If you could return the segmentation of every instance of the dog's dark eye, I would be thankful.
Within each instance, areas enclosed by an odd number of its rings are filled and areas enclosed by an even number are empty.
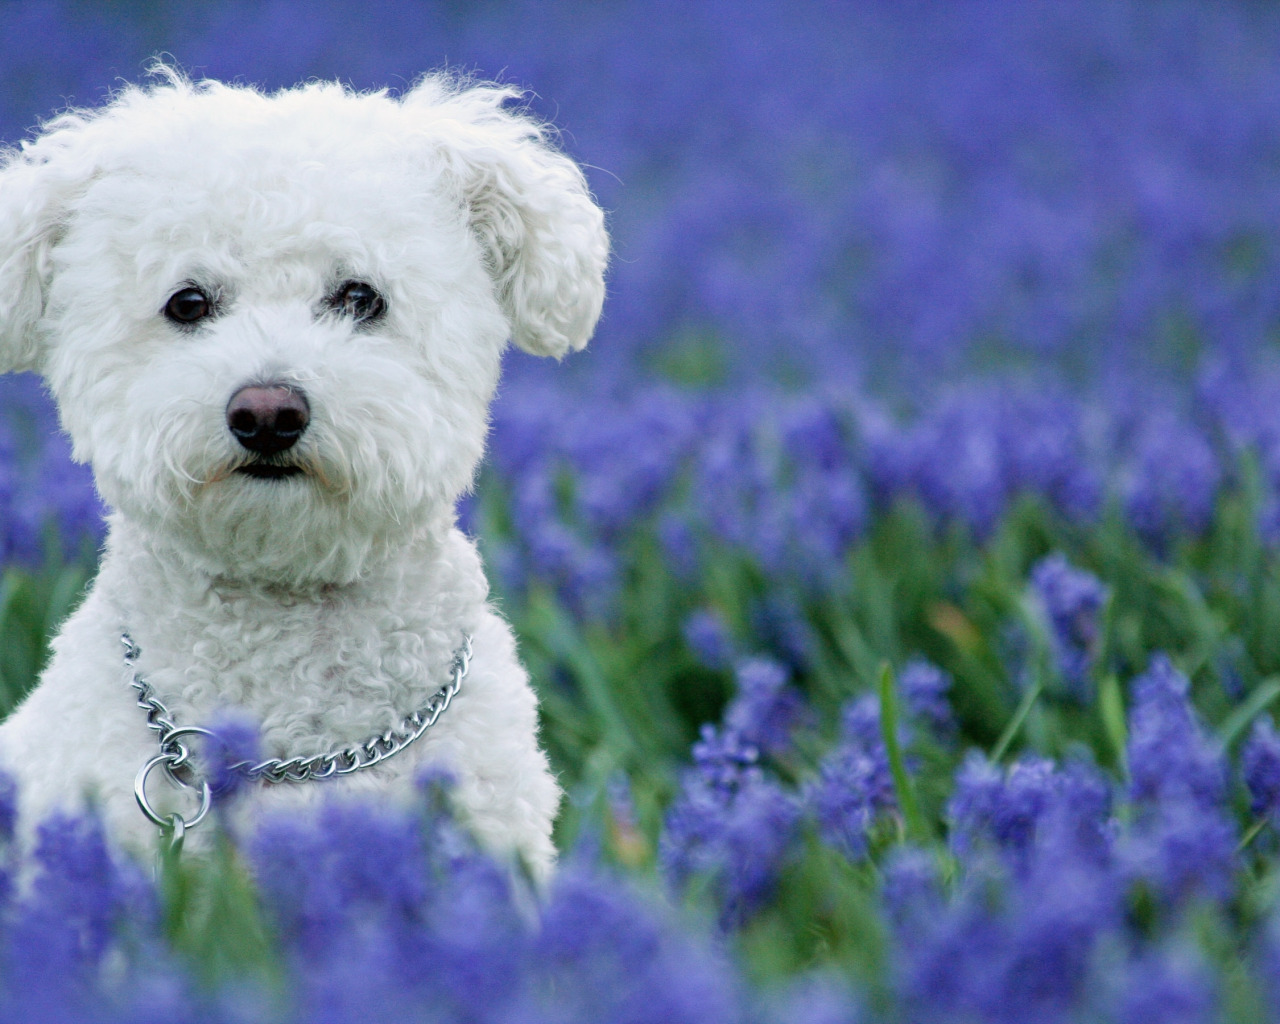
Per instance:
[[[171,296],[164,307],[164,315],[172,321],[182,324],[192,324],[209,315],[212,310],[212,304],[207,296],[196,287],[188,287],[180,290]]]
[[[343,314],[351,317],[358,322],[367,322],[378,318],[385,312],[386,304],[384,300],[374,288],[365,282],[351,281],[343,284],[331,300],[331,307]]]

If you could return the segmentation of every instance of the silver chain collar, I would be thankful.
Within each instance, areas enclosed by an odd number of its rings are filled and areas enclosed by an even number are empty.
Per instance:
[[[146,712],[147,727],[158,734],[159,753],[145,762],[135,777],[134,793],[143,814],[160,829],[172,852],[180,850],[185,831],[201,823],[212,806],[212,791],[208,781],[196,772],[186,740],[199,734],[217,740],[217,734],[201,726],[177,726],[171,713],[134,667],[141,651],[126,631],[121,635],[126,665],[133,669],[130,685],[138,692],[137,706]],[[440,688],[421,709],[407,716],[398,727],[371,738],[363,743],[327,753],[287,759],[271,759],[256,763],[242,760],[226,768],[249,780],[271,784],[294,783],[345,775],[374,766],[406,748],[436,723],[457,693],[468,672],[472,653],[472,636],[467,634],[453,657],[450,682]],[[183,790],[196,792],[200,802],[197,812],[187,819],[176,813],[162,815],[153,808],[144,791],[149,774],[160,765],[170,780]]]

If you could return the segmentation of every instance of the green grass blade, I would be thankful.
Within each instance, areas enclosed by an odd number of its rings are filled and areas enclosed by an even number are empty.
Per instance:
[[[1280,676],[1271,676],[1261,681],[1251,692],[1245,701],[1240,705],[1222,722],[1217,731],[1217,737],[1225,749],[1231,747],[1257,717],[1265,711],[1280,695]]]
[[[907,772],[897,733],[898,719],[898,708],[894,674],[888,662],[883,662],[879,670],[878,681],[881,732],[885,744],[897,798],[906,827],[907,838],[915,842],[926,843],[932,838],[928,827],[924,820],[913,784]]]

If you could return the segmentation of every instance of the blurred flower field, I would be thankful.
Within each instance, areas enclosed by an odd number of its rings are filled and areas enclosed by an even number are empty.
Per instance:
[[[568,795],[557,833],[563,864],[549,892],[536,897],[478,851],[448,813],[448,778],[424,778],[417,813],[335,804],[316,821],[281,820],[160,872],[113,852],[92,818],[45,822],[32,868],[15,863],[12,792],[0,789],[0,1021],[118,1021],[867,1022],[1260,1022],[1280,1017],[1280,499],[1280,7],[1245,0],[798,4],[637,2],[317,3],[90,4],[28,0],[0,7],[0,133],[10,141],[63,103],[92,103],[163,50],[194,72],[284,86],[312,75],[392,88],[443,62],[529,87],[608,210],[616,248],[604,321],[589,350],[557,367],[511,352],[481,479],[459,516],[478,541],[543,703],[543,737]],[[32,685],[49,635],[90,577],[102,516],[87,470],[72,464],[36,379],[0,379],[0,707]]]

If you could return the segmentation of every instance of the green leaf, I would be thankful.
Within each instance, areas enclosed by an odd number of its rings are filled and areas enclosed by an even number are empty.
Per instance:
[[[1117,676],[1113,673],[1108,673],[1100,680],[1098,694],[1098,709],[1106,735],[1112,747],[1116,763],[1127,778],[1128,773],[1127,764],[1127,725],[1124,704]]]

